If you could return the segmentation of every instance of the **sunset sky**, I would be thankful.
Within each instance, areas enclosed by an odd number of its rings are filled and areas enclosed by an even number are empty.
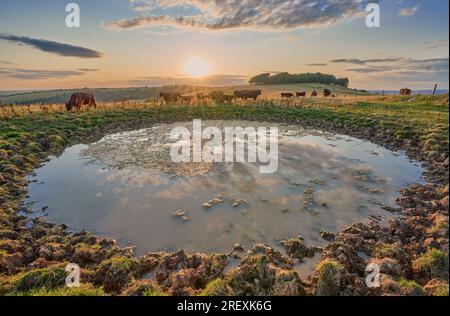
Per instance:
[[[351,87],[366,89],[396,89],[407,86],[414,89],[430,89],[437,82],[441,89],[449,89],[449,33],[449,2],[441,0],[379,0],[381,8],[381,28],[368,28],[365,23],[365,4],[376,1],[354,0],[166,0],[77,0],[81,10],[81,28],[67,28],[65,6],[71,1],[51,0],[30,1],[0,0],[0,90],[143,86],[156,86],[172,84],[233,85],[245,83],[250,76],[265,72],[320,72],[349,77]]]

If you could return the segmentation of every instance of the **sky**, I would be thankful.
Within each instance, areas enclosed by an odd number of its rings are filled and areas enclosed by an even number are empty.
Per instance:
[[[441,89],[449,89],[449,2],[440,0],[175,0],[32,0],[28,1],[0,0],[0,90],[22,90],[97,87],[156,86],[175,84],[222,85],[245,84],[251,76],[266,72],[287,72],[294,73],[317,72],[333,74],[337,77],[349,77],[351,88],[396,90],[402,87],[417,89],[432,89],[436,82]],[[380,7],[381,28],[367,28],[365,6],[371,2],[377,2]],[[66,27],[66,5],[72,1],[80,7],[80,28]]]

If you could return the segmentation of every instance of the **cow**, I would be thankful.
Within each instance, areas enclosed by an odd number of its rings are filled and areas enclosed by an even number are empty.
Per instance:
[[[65,104],[67,111],[71,111],[74,107],[79,111],[83,105],[89,105],[87,106],[96,108],[98,106],[97,105],[94,94],[92,93],[73,93],[70,98],[68,102]]]
[[[317,91],[315,89],[313,92],[312,90],[311,97],[317,97],[318,95]]]
[[[207,100],[207,96],[202,93],[197,93],[196,97],[199,102],[205,101]]]
[[[192,100],[193,102],[194,96],[180,96],[181,101],[186,104],[191,104]]]
[[[412,91],[410,89],[406,88],[405,89],[401,89],[400,91],[400,95],[407,95],[405,96],[411,95]]]
[[[160,95],[161,98],[163,98],[166,104],[173,103],[174,103],[178,102],[181,98],[181,94],[180,93],[170,92],[172,93],[167,93],[161,92]]]
[[[281,98],[284,99],[282,98],[286,98],[288,99],[293,97],[295,95],[292,93],[281,93]]]
[[[328,89],[324,89],[323,92],[324,97],[328,97],[332,95],[332,92]]]
[[[296,96],[299,97],[306,97],[306,92],[296,92]]]
[[[252,99],[256,101],[256,100],[262,93],[262,91],[260,90],[238,90],[234,92],[234,97],[237,99],[244,99],[242,100]]]
[[[223,102],[224,94],[222,91],[214,91],[210,93],[209,92],[209,97],[215,102]]]
[[[227,103],[229,103],[233,102],[234,98],[235,98],[234,95],[224,95],[223,97],[223,101]]]

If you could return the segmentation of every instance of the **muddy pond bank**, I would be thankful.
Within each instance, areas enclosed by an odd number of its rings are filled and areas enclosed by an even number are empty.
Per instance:
[[[37,218],[32,226],[26,217],[16,215],[7,205],[17,209],[8,190],[3,196],[8,197],[0,202],[4,216],[2,222],[2,249],[6,250],[2,258],[2,293],[24,292],[43,287],[38,282],[31,286],[26,282],[32,275],[36,276],[40,267],[38,280],[45,280],[56,272],[65,279],[65,274],[59,263],[66,261],[78,262],[84,269],[83,280],[86,284],[82,291],[96,295],[101,294],[100,285],[109,293],[115,294],[120,293],[135,295],[159,291],[174,294],[197,294],[204,290],[206,294],[261,294],[300,295],[310,293],[329,295],[333,293],[358,295],[369,294],[388,294],[387,289],[394,289],[396,295],[411,295],[405,289],[418,287],[406,281],[416,280],[419,288],[426,288],[425,294],[441,293],[446,284],[448,294],[448,276],[442,275],[442,253],[448,253],[448,186],[438,190],[438,185],[448,177],[448,154],[422,151],[422,143],[412,140],[399,141],[391,132],[381,128],[362,129],[356,126],[344,126],[340,123],[310,119],[298,119],[287,117],[288,122],[334,131],[367,139],[391,148],[404,148],[412,158],[428,162],[428,180],[435,181],[436,186],[418,186],[403,192],[406,203],[402,208],[403,217],[388,225],[390,238],[382,237],[383,229],[372,225],[356,225],[345,231],[345,238],[338,234],[335,241],[324,249],[322,264],[317,267],[317,274],[311,279],[311,283],[300,280],[292,270],[292,259],[266,246],[258,245],[248,253],[241,253],[235,270],[227,271],[225,263],[229,257],[220,255],[187,255],[182,252],[172,253],[157,253],[134,259],[131,249],[121,249],[112,241],[100,239],[88,233],[69,233],[65,226],[48,224]],[[389,287],[380,292],[368,293],[363,284],[365,273],[361,270],[362,262],[356,251],[366,240],[371,245],[364,251],[368,257],[386,256],[398,262],[401,268],[386,272]],[[23,195],[23,171],[3,168],[4,179],[10,183],[9,189],[17,190],[16,197]],[[113,131],[134,129],[138,126],[149,126],[149,122],[129,122],[95,129],[88,134],[109,134]],[[294,239],[288,245],[291,257],[299,257],[308,252],[301,240]],[[338,289],[326,289],[328,273],[320,273],[327,271],[342,280]],[[395,258],[395,253],[375,250],[383,245],[404,249],[407,256]],[[50,283],[56,290],[62,286],[63,279],[56,278]],[[433,273],[429,272],[420,264],[428,260],[434,268]],[[38,155],[24,163],[35,165],[40,159]],[[37,141],[46,136],[33,135],[33,140]],[[138,281],[149,275],[153,277],[150,281]],[[59,139],[52,139],[47,150],[55,144]],[[78,133],[77,138],[84,139],[88,137]],[[61,131],[60,136],[74,135]],[[55,146],[53,150],[60,151],[63,147]],[[342,247],[342,243],[347,243],[348,247]],[[68,291],[67,295],[77,293]]]

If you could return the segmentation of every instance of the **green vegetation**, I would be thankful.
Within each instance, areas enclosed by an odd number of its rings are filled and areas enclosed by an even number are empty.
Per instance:
[[[449,269],[449,259],[448,255],[441,251],[436,249],[431,249],[426,252],[413,262],[413,269],[418,272],[432,277],[436,277],[444,279],[448,279]]]
[[[408,280],[404,278],[400,278],[398,282],[407,296],[425,296],[426,294],[425,290],[416,282],[411,280]]]
[[[230,295],[230,290],[228,286],[226,281],[221,279],[217,279],[212,281],[206,286],[206,287],[200,294],[200,296],[225,296]]]
[[[338,79],[333,75],[317,73],[292,74],[285,72],[272,75],[269,73],[265,73],[252,77],[249,81],[250,84],[265,85],[288,84],[311,83],[315,83],[331,85],[337,85],[342,86],[347,88],[349,85],[349,78],[342,78]]]
[[[318,279],[317,283],[316,294],[320,296],[335,296],[339,294],[342,280],[342,276],[343,266],[338,262],[330,259],[326,259],[319,264],[316,268],[316,270],[318,273]]]

